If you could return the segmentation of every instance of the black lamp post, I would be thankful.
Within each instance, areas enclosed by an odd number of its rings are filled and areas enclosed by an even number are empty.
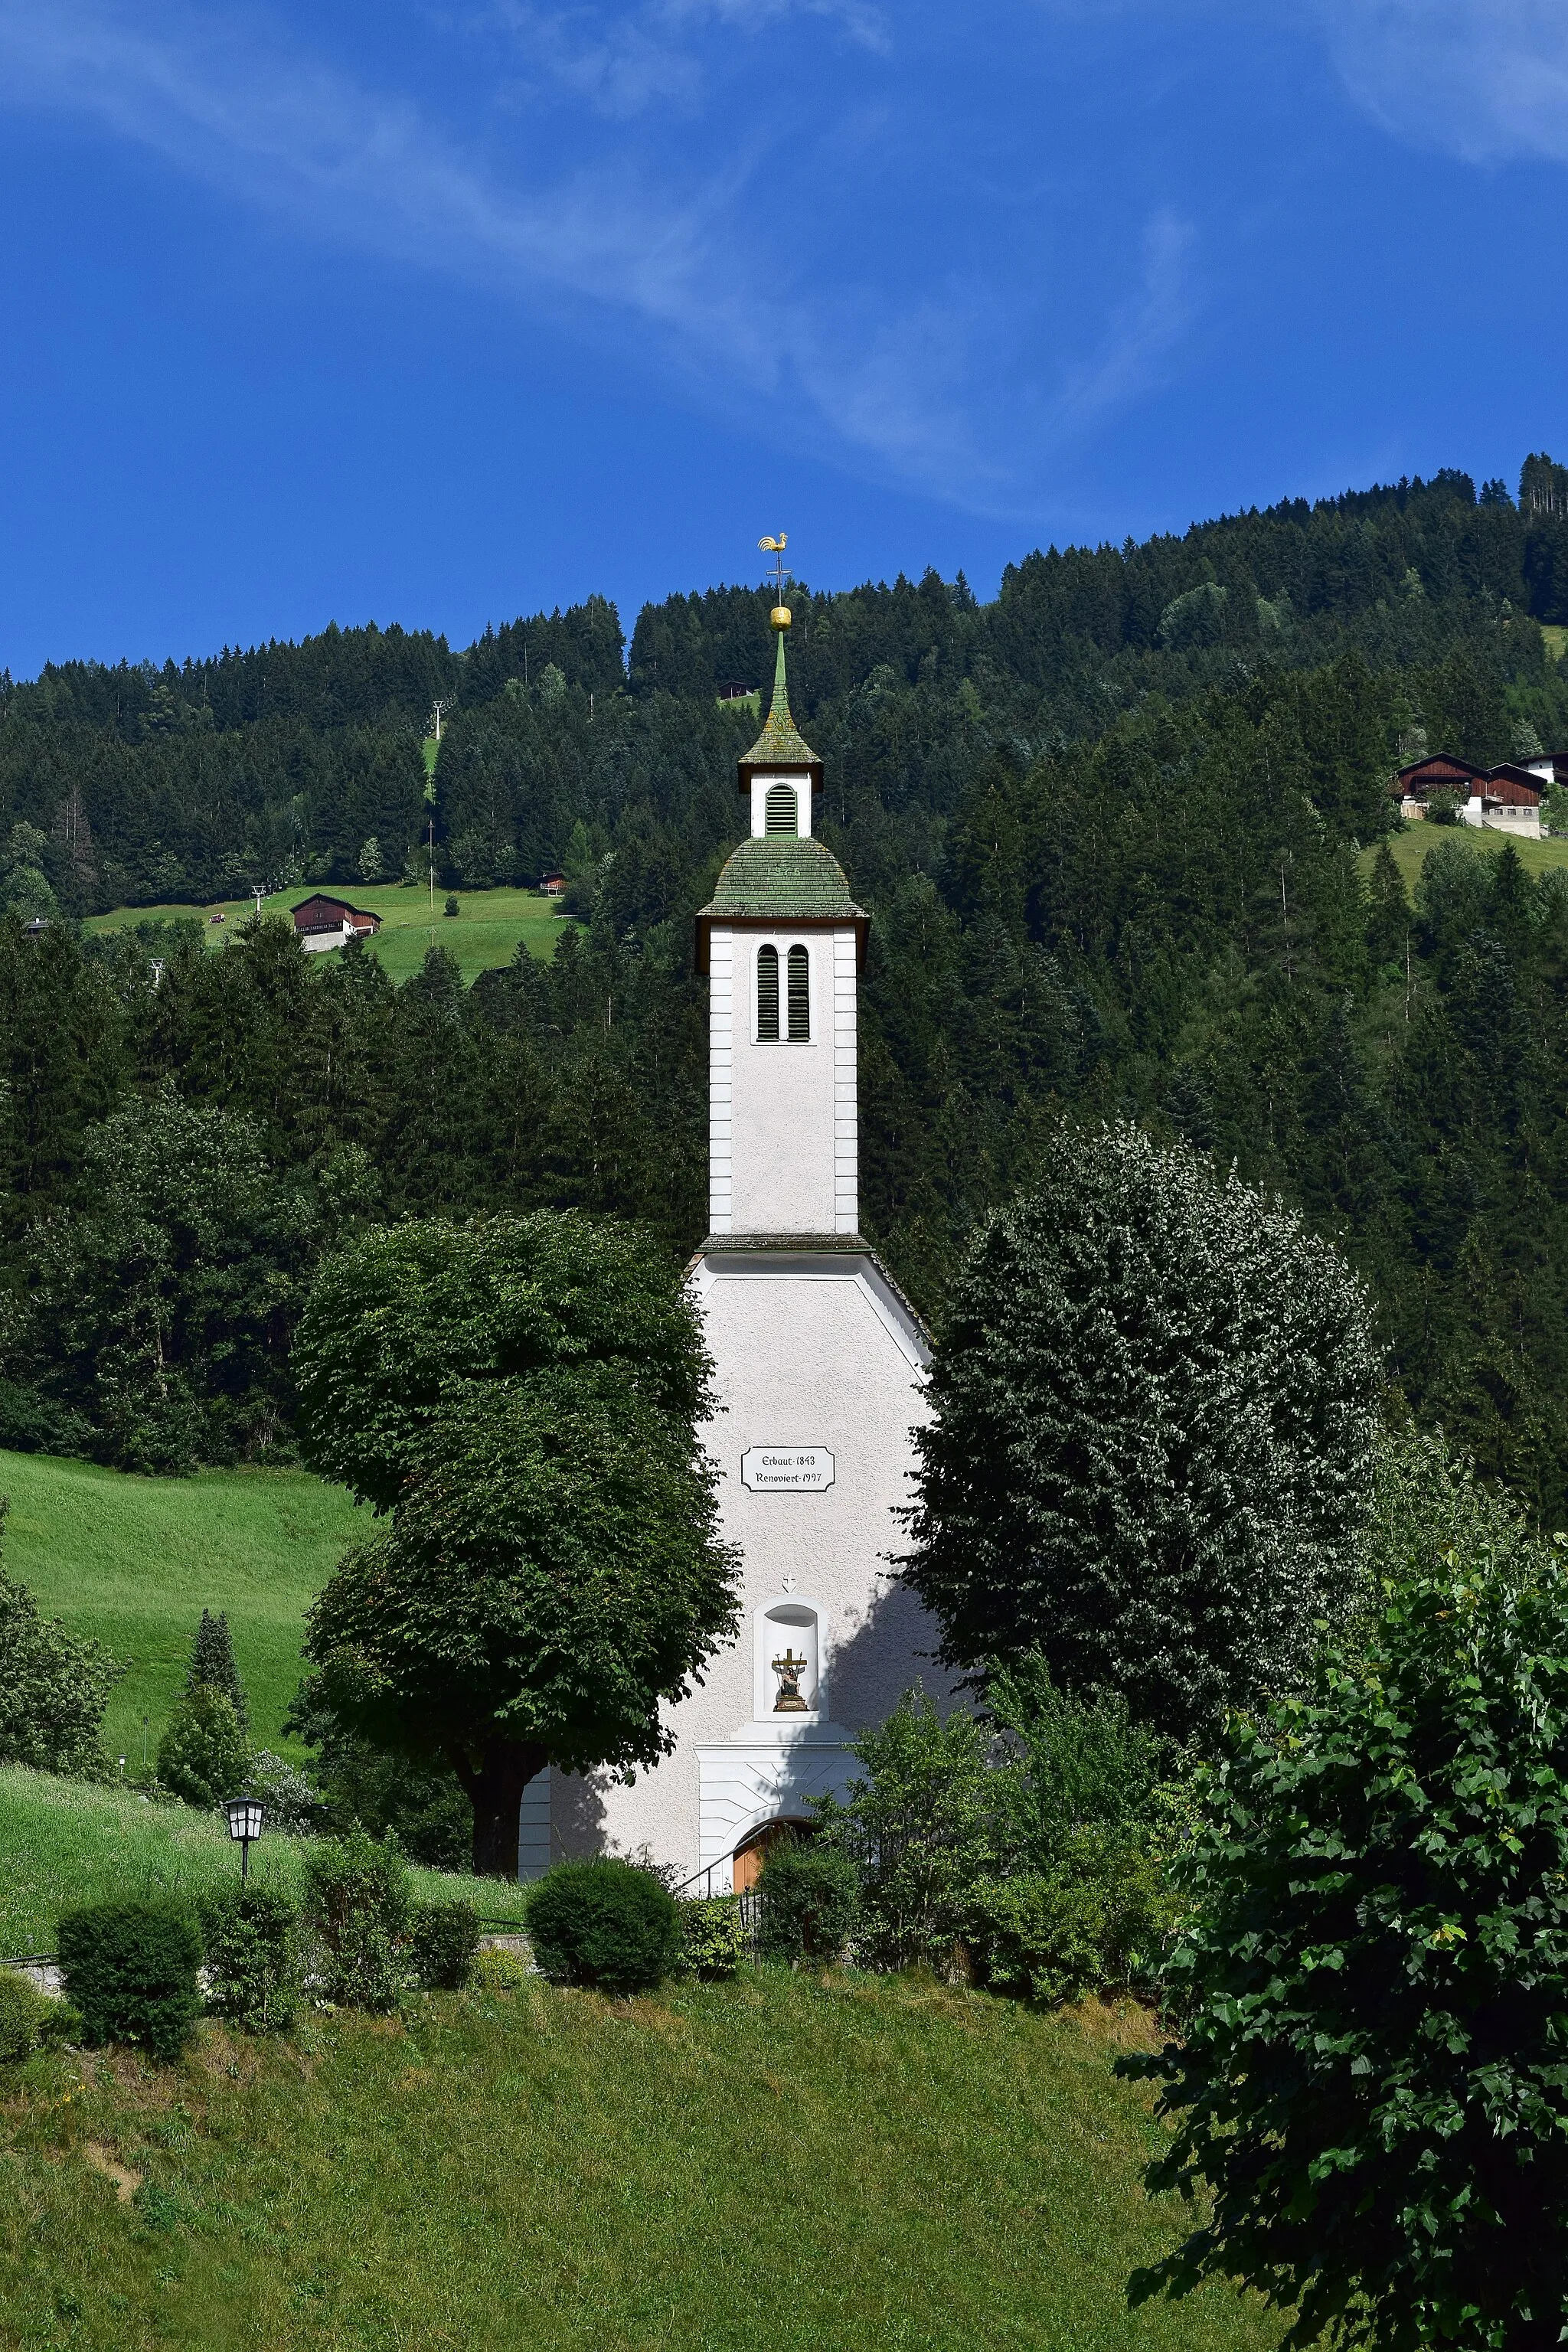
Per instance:
[[[258,1801],[243,1797],[225,1801],[225,1809],[230,1838],[242,1843],[242,1883],[247,1879],[249,1844],[262,1833],[263,1808]]]

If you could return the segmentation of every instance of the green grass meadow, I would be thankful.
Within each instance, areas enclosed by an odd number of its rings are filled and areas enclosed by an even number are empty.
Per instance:
[[[1174,2200],[1151,2208],[1138,2177],[1160,2140],[1146,2095],[1112,2077],[1117,2049],[1150,2039],[1142,2013],[1098,2007],[1047,2014],[914,1981],[805,1978],[769,1969],[626,2003],[535,1985],[517,1994],[437,1996],[409,2025],[342,2015],[306,2024],[293,2041],[258,2044],[209,2024],[179,2067],[157,2070],[125,2053],[37,2061],[0,2097],[0,2348],[89,2352],[380,2352],[516,2347],[521,2352],[1264,2352],[1284,2331],[1258,2305],[1218,2290],[1129,2314],[1125,2281],[1187,2224]]]
[[[0,1559],[32,1591],[43,1612],[101,1641],[128,1669],[110,1698],[103,1729],[110,1753],[141,1764],[145,1715],[152,1753],[184,1677],[202,1607],[226,1610],[258,1744],[282,1747],[278,1728],[298,1685],[304,1612],[345,1546],[366,1522],[343,1492],[299,1471],[201,1472],[189,1479],[142,1477],[47,1456],[0,1452],[0,1491],[12,1500]]]
[[[429,887],[350,884],[294,887],[263,900],[263,912],[286,914],[318,887],[382,918],[383,929],[366,945],[395,981],[401,982],[418,970],[434,940],[455,957],[466,982],[471,982],[480,971],[510,963],[521,940],[541,960],[548,960],[569,919],[533,888],[500,888],[457,892],[460,912],[453,919],[443,914],[447,893],[437,885],[432,911]],[[149,920],[202,919],[209,947],[222,947],[236,925],[254,910],[254,899],[245,898],[201,906],[168,904],[122,908],[88,919],[87,929],[107,933]],[[211,919],[220,912],[226,919],[221,927]]]
[[[0,1955],[14,1958],[53,1950],[59,1912],[70,1905],[118,1896],[170,1894],[195,1900],[206,1886],[238,1872],[238,1854],[220,1817],[175,1803],[153,1802],[127,1787],[98,1787],[12,1766],[0,1766]],[[521,1924],[521,1897],[517,1886],[419,1868],[415,1874],[425,1892],[465,1893],[487,1919]],[[250,1874],[298,1892],[309,1840],[265,1834],[251,1851]]]
[[[1568,838],[1550,837],[1539,840],[1508,835],[1494,828],[1476,828],[1465,825],[1437,826],[1418,819],[1390,837],[1388,845],[1408,891],[1413,890],[1425,858],[1440,841],[1457,841],[1479,856],[1496,856],[1506,841],[1510,841],[1527,872],[1535,877],[1554,867],[1568,867]],[[1376,854],[1375,848],[1362,853],[1363,872],[1369,872]]]

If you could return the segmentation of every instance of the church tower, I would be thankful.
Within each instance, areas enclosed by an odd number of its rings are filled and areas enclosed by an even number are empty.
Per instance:
[[[710,1233],[712,1237],[852,1236],[858,1233],[857,988],[868,920],[853,900],[838,862],[813,832],[813,802],[822,790],[823,765],[799,734],[789,711],[781,606],[772,706],[761,736],[738,768],[740,793],[749,800],[750,832],[724,866],[713,899],[697,919],[697,967],[710,975]]]
[[[697,919],[697,966],[710,980],[710,1231],[689,1272],[714,1363],[719,1411],[702,1434],[719,1469],[722,1529],[742,1558],[742,1626],[738,1643],[712,1661],[700,1686],[667,1717],[674,1750],[630,1785],[569,1783],[529,1810],[550,1808],[548,1853],[599,1848],[647,1853],[703,1892],[750,1885],[781,1825],[811,1821],[810,1799],[843,1790],[856,1770],[848,1743],[885,1717],[913,1682],[931,1682],[936,1628],[893,1576],[929,1360],[924,1329],[858,1230],[858,993],[868,925],[837,860],[814,830],[824,765],[794,724],[788,699],[784,640],[792,616],[781,602],[772,614],[777,646],[771,708],[760,736],[737,768],[749,825]],[[547,1859],[542,1820],[525,1819],[524,1874]]]

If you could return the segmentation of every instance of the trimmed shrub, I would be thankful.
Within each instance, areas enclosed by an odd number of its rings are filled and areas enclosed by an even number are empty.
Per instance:
[[[239,1793],[248,1769],[248,1747],[232,1701],[225,1693],[200,1684],[179,1701],[161,1738],[157,1757],[158,1780],[188,1805],[212,1811],[226,1798]]]
[[[524,1989],[531,1973],[527,1965],[515,1952],[503,1948],[487,1948],[479,1953],[473,1964],[470,1980],[475,1989],[492,1993],[513,1993]]]
[[[684,1899],[679,1903],[686,1967],[705,1982],[732,1978],[742,1959],[747,1956],[749,1940],[739,1901],[734,1896]]]
[[[210,1975],[207,1994],[208,2007],[253,2032],[284,2030],[293,2022],[298,2008],[300,1974],[298,1906],[287,1894],[268,1886],[235,1881],[205,1897],[200,1907],[204,1953]]]
[[[757,1946],[763,1958],[792,1964],[826,1965],[840,1958],[853,1932],[859,1911],[859,1881],[854,1864],[845,1853],[815,1841],[785,1839],[770,1849],[758,1884],[762,1906]]]
[[[70,2004],[46,1996],[20,1971],[0,1969],[0,2064],[20,2064],[38,2048],[55,2046],[74,2039],[82,2030],[82,2019]]]
[[[552,1982],[594,1987],[619,1995],[653,1989],[675,1970],[682,1952],[680,1913],[675,1897],[648,1872],[614,1857],[558,1864],[535,1885],[527,1901],[527,1928],[538,1966]]]
[[[196,1980],[202,1944],[196,1923],[184,1909],[169,1901],[110,1901],[67,1910],[60,1916],[58,1939],[67,1994],[81,2014],[85,2040],[93,2047],[110,2042],[132,2042],[165,2061],[175,2058],[189,2038],[201,2006]]]
[[[316,1958],[323,1992],[327,1999],[377,2012],[394,2009],[408,1983],[408,1962],[405,1943],[414,1906],[412,1877],[399,1848],[390,1840],[379,1843],[358,1830],[342,1838],[322,1841],[309,1855],[306,1865],[306,1919],[317,1949]]]
[[[468,1984],[479,1948],[479,1929],[478,1915],[470,1902],[460,1898],[416,1903],[412,1916],[409,1945],[412,1966],[419,1984],[426,1990],[458,1990]]]

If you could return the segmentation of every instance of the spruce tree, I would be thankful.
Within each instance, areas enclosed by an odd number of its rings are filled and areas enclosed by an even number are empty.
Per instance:
[[[201,1688],[215,1692],[228,1699],[241,1729],[248,1731],[250,1721],[247,1704],[238,1673],[226,1612],[213,1612],[205,1607],[194,1642],[184,1693],[192,1698]]]
[[[1412,919],[1409,902],[1402,877],[1386,842],[1379,845],[1367,887],[1367,931],[1369,954],[1374,966],[1404,965],[1409,947]]]

